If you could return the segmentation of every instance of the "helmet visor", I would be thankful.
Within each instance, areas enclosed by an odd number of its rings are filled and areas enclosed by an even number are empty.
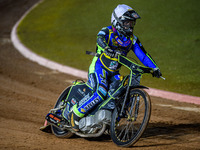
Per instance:
[[[134,20],[142,18],[137,14],[138,13],[133,10],[129,10],[131,11],[128,11],[122,15],[122,20]]]

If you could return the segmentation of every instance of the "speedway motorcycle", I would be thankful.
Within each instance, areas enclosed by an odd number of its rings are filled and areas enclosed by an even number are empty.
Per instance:
[[[131,146],[138,141],[144,132],[146,128],[150,118],[151,112],[151,102],[150,98],[148,94],[144,89],[148,89],[148,88],[139,84],[139,80],[142,74],[153,73],[153,69],[139,65],[126,57],[118,53],[118,61],[122,66],[127,67],[131,72],[120,80],[114,83],[110,83],[110,85],[107,98],[83,117],[79,122],[79,131],[74,131],[71,127],[67,116],[72,109],[73,105],[80,103],[86,98],[89,98],[92,93],[92,89],[83,81],[75,81],[72,85],[68,87],[62,92],[57,101],[53,109],[50,110],[45,119],[48,124],[46,123],[44,127],[41,127],[41,130],[45,131],[45,129],[50,127],[53,134],[58,137],[62,137],[69,138],[75,134],[81,137],[87,138],[88,137],[98,137],[105,133],[110,134],[112,141],[117,145],[123,147],[127,147]],[[99,57],[105,53],[100,55],[92,52],[86,52],[92,55]]]

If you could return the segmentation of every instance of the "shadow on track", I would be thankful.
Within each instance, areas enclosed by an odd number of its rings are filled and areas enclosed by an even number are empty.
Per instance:
[[[148,127],[147,128],[142,137],[143,138],[145,138],[157,136],[162,136],[164,138],[169,138],[167,137],[173,138],[171,137],[177,138],[182,135],[184,135],[194,133],[200,134],[200,123],[192,124],[177,124],[177,125],[161,123],[149,123]]]
[[[157,123],[149,123],[149,124],[146,130],[142,136],[136,144],[131,147],[139,147],[137,148],[145,147],[149,147],[166,146],[175,144],[179,144],[185,142],[189,142],[189,139],[187,139],[187,135],[192,134],[200,135],[200,125],[199,123],[193,124],[181,124],[173,125],[175,124]],[[112,142],[110,136],[111,135],[105,134],[100,137],[94,138],[84,138],[89,141],[108,142]],[[156,140],[157,138],[158,143],[154,142],[150,142],[153,140],[153,141]],[[142,142],[140,143],[140,141],[144,141]],[[144,144],[140,144],[142,143],[146,143]],[[80,138],[81,137],[77,137],[78,138]],[[76,138],[76,136],[74,137],[75,138]]]

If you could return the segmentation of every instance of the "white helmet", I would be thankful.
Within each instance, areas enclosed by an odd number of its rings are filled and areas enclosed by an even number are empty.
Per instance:
[[[137,13],[137,12],[133,10],[134,9],[129,6],[124,4],[120,4],[122,5],[118,5],[114,10],[111,17],[111,22],[112,24],[118,31],[126,36],[129,36],[133,34],[133,27],[128,27],[124,25],[124,22],[127,21],[134,21],[135,23],[136,19],[139,19],[140,17]]]

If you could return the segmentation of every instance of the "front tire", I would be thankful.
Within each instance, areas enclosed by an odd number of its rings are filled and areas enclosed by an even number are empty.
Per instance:
[[[73,134],[73,133],[67,130],[62,130],[52,125],[51,124],[51,129],[53,134],[56,136],[60,138],[69,138],[74,135]],[[70,88],[71,87],[69,87],[65,89],[59,97],[54,107],[55,108],[59,108],[62,101],[63,100],[65,100],[69,92]]]
[[[128,147],[132,145],[137,142],[142,135],[146,128],[150,118],[151,110],[151,101],[149,96],[144,90],[140,89],[132,89],[129,94],[129,99],[128,99],[123,111],[123,116],[119,115],[121,108],[119,109],[115,108],[115,109],[112,115],[111,126],[110,125],[111,138],[113,142],[119,146],[124,147]]]

